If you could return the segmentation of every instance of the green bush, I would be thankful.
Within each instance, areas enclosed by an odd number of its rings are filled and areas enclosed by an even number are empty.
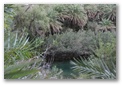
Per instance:
[[[88,31],[82,31],[84,32],[80,31],[78,32],[74,32],[71,30],[69,31],[67,31],[61,34],[57,35],[49,36],[51,37],[47,38],[46,42],[47,46],[51,45],[58,48],[57,49],[57,50],[64,51],[75,51],[79,52],[88,50],[89,48],[89,46],[94,47],[94,40],[95,36],[94,32],[90,31],[86,32]]]
[[[84,59],[79,60],[75,59],[76,60],[71,63],[75,66],[73,68],[76,73],[78,72],[80,74],[79,76],[75,76],[74,74],[75,79],[76,77],[80,79],[85,79],[83,78],[88,79],[116,79],[116,38],[115,33],[109,32],[100,32],[95,36],[96,38],[96,47],[95,49],[91,47],[90,48],[91,52],[92,51],[91,59],[90,57],[89,60],[82,60]]]
[[[17,5],[18,9],[17,11],[17,15],[14,18],[15,25],[14,30],[18,30],[23,32],[23,28],[25,28],[30,37],[33,38],[40,36],[45,36],[46,33],[50,33],[51,35],[52,31],[57,32],[59,32],[59,29],[61,29],[61,25],[57,20],[56,22],[57,12],[53,10],[53,6],[51,5],[31,5],[29,9],[26,11],[25,11],[28,7],[29,5],[22,7],[22,5]],[[51,28],[52,26],[52,30]]]
[[[7,79],[64,79],[63,70],[58,68],[53,65],[50,69],[46,69],[41,66],[44,61],[40,56],[45,49],[50,48],[48,53],[52,52],[51,56],[54,56],[53,53],[57,53],[58,57],[63,57],[62,59],[69,57],[75,54],[79,56],[80,53],[89,53],[88,56],[89,58],[86,60],[82,59],[75,59],[70,63],[74,65],[72,69],[74,72],[70,76],[75,79],[116,79],[116,4],[108,4],[104,5],[100,4],[87,4],[83,5],[79,4],[59,4],[55,5],[45,4],[35,5],[31,4],[27,5],[21,5],[23,4],[17,5],[5,4],[4,7],[4,23],[4,61],[4,78]],[[73,74],[75,72],[78,74]]]
[[[111,59],[111,55],[112,57],[112,58],[116,60],[116,34],[113,32],[107,32],[101,33],[103,32],[99,33],[96,35],[96,38],[98,42],[98,47],[96,49],[92,50],[94,54],[95,55],[101,58],[105,58],[103,59],[107,60]]]
[[[90,31],[81,31],[81,30],[77,32],[73,32],[71,29],[70,31],[68,31],[64,33],[57,35],[49,36],[51,37],[47,38],[46,43],[45,41],[46,46],[50,46],[50,44],[53,48],[53,46],[57,48],[56,50],[63,51],[74,51],[72,52],[77,51],[77,52],[88,51],[93,52],[101,47],[101,49],[107,46],[109,46],[108,50],[109,49],[110,49],[114,48],[116,44],[115,45],[115,41],[116,37],[114,32],[99,32],[96,34],[93,32],[89,30]],[[102,46],[101,46],[103,43],[104,47]]]

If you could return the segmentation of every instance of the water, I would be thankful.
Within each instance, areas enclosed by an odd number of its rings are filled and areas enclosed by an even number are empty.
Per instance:
[[[73,71],[72,67],[74,66],[69,62],[71,61],[63,61],[61,62],[55,62],[54,61],[53,66],[57,66],[56,67],[63,70],[63,77],[66,78],[72,78],[71,74],[74,73],[72,74],[77,74]]]

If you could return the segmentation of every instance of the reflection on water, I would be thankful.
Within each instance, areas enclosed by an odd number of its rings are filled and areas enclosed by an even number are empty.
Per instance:
[[[56,67],[63,70],[63,77],[66,78],[72,78],[71,73],[72,75],[72,73],[76,75],[76,73],[74,73],[72,69],[73,65],[69,62],[71,61],[64,61],[60,62],[55,62],[54,61],[53,66],[57,66]]]

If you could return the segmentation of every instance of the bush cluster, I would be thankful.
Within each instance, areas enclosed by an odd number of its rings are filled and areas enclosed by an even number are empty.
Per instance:
[[[41,58],[42,52],[51,47],[47,52],[53,56],[57,54],[59,58],[62,57],[64,58],[71,57],[72,52],[74,57],[77,54],[88,53],[88,60],[80,59],[73,58],[74,60],[70,62],[73,66],[73,71],[79,74],[78,75],[72,74],[72,78],[77,79],[116,79],[116,4],[83,4],[85,5],[77,4],[56,4],[58,5],[50,4],[45,4],[35,5],[31,4],[27,5],[9,5],[9,4],[4,6],[5,10],[4,11],[5,15],[4,34],[5,32],[4,40],[5,44],[4,45],[4,66],[5,70],[4,75],[5,79],[63,79],[64,77],[62,74],[63,70],[53,66],[54,67],[46,69],[42,66],[42,62],[49,66],[49,63],[45,63],[43,58]],[[68,56],[67,53],[71,53]]]

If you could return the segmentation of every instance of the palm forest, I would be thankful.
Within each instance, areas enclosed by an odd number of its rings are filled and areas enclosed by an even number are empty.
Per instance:
[[[4,79],[31,79],[35,80],[46,79],[116,79],[116,4],[4,4]]]

